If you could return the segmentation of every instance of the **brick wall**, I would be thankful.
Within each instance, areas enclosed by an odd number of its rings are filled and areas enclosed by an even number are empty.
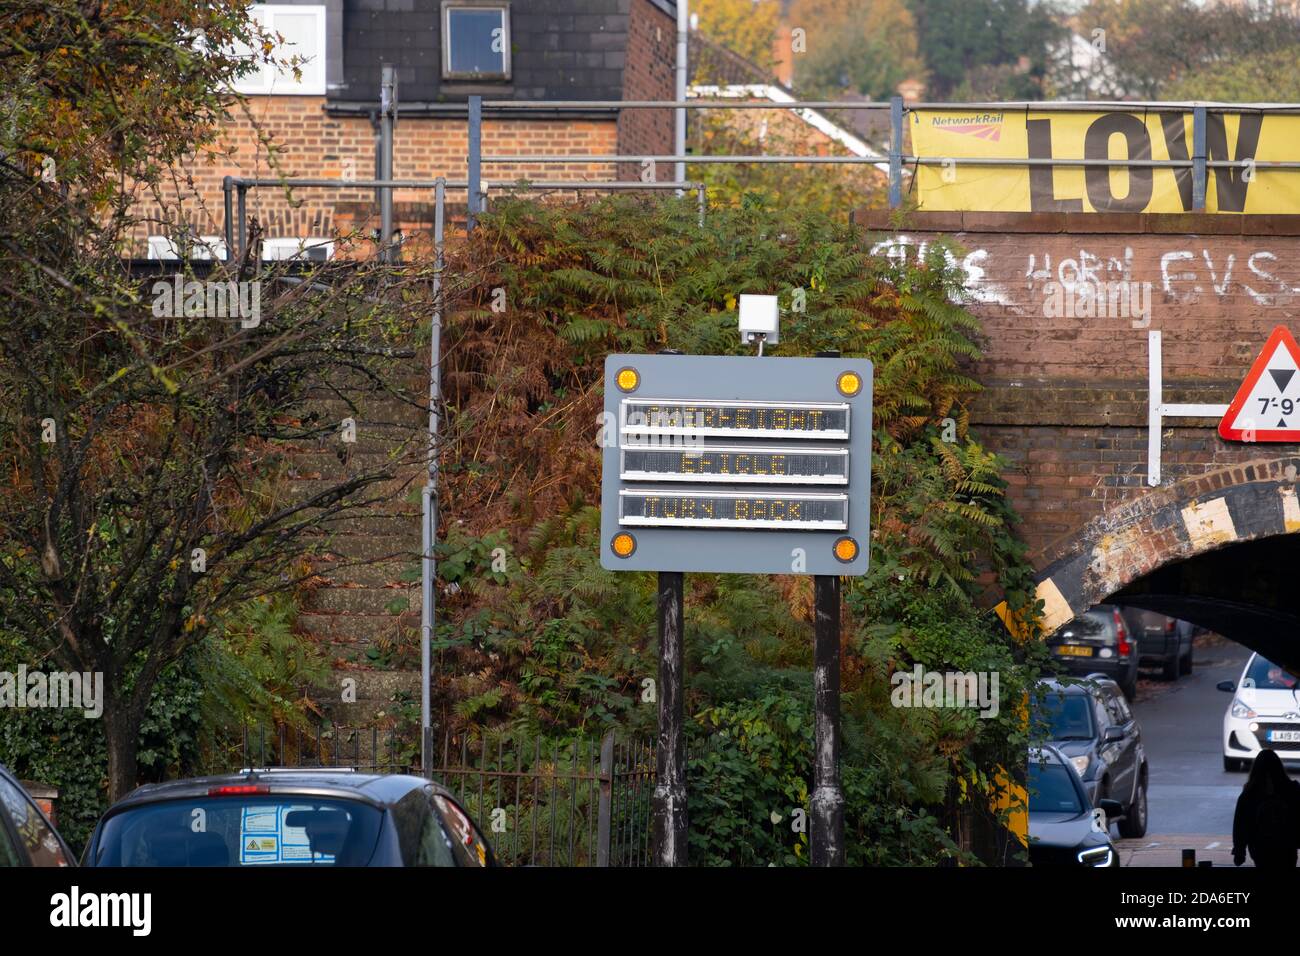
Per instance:
[[[1031,215],[954,213],[912,214],[902,229],[890,229],[886,212],[863,212],[857,218],[873,232],[872,247],[886,255],[914,257],[945,235],[957,243],[951,260],[964,271],[974,295],[972,309],[982,318],[987,342],[976,372],[987,388],[972,407],[972,421],[983,440],[1010,460],[1012,499],[1024,519],[1023,532],[1041,568],[1069,548],[1073,537],[1090,520],[1147,493],[1148,329],[1162,332],[1165,401],[1227,404],[1275,324],[1294,325],[1300,298],[1300,217]],[[1287,445],[1264,446],[1221,441],[1214,420],[1167,419],[1162,435],[1162,485],[1287,450]],[[1069,315],[1047,303],[1057,283],[1063,295],[1074,284],[1093,281],[1144,285],[1149,296],[1149,327],[1140,314]]]
[[[196,161],[171,196],[181,194],[186,215],[201,235],[219,235],[224,231],[222,180],[225,175],[248,177],[334,177],[375,178],[375,134],[368,117],[327,116],[323,97],[275,96],[250,98],[247,115],[235,114],[220,133],[220,149]],[[297,189],[291,205],[282,190],[263,188],[248,191],[248,212],[265,227],[265,236],[337,237],[378,227],[378,210],[372,190]],[[485,119],[483,131],[483,154],[607,154],[617,151],[617,125],[613,120],[541,119]],[[466,122],[458,118],[402,118],[395,130],[394,175],[398,179],[466,178],[468,146]],[[535,164],[483,165],[483,179],[490,183],[510,183],[518,179],[607,179],[613,174],[611,164]],[[398,190],[394,198],[397,226],[407,233],[429,233],[433,223],[432,191]],[[150,203],[143,214],[155,220],[140,235],[167,233],[157,222],[160,210]],[[449,203],[463,212],[465,195],[448,190]],[[352,254],[366,254],[364,243]]]
[[[628,45],[625,58],[623,96],[625,100],[675,100],[676,22],[647,0],[632,0],[629,12]],[[671,154],[674,150],[674,111],[670,109],[638,109],[624,111],[619,118],[619,142],[621,154]],[[639,178],[640,170],[630,164],[621,164],[619,171],[619,179]],[[656,179],[670,181],[674,174],[672,164],[657,164]]]
[[[245,105],[235,104],[214,148],[185,169],[184,178],[166,190],[168,207],[180,195],[186,219],[198,235],[221,235],[224,230],[222,177],[375,177],[376,132],[368,116],[327,115],[324,96],[254,96]],[[673,115],[671,109],[627,111],[605,118],[485,118],[483,129],[483,154],[557,154],[672,153]],[[371,233],[378,228],[378,208],[372,190],[297,189],[292,204],[280,189],[259,188],[248,192],[248,212],[263,226],[265,236],[329,238]],[[626,49],[604,51],[602,62],[622,70],[624,99],[672,99],[674,94],[675,20],[649,0],[630,0]],[[402,117],[395,131],[394,176],[400,179],[467,179],[468,133],[465,118]],[[607,163],[483,164],[482,178],[491,185],[518,181],[633,179],[641,174],[633,163],[620,170]],[[394,195],[396,225],[408,236],[430,234],[433,223],[432,191],[401,190]],[[148,221],[137,236],[176,233],[163,222],[163,209],[150,201],[140,208]],[[447,191],[452,216],[464,216],[465,191]],[[361,242],[340,254],[369,255],[370,243]],[[658,178],[672,178],[671,165],[661,163]]]

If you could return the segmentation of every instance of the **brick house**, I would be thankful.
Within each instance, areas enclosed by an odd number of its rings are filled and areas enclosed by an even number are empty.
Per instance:
[[[673,98],[676,26],[673,0],[286,0],[253,6],[253,15],[285,41],[276,56],[303,56],[300,75],[263,68],[237,85],[247,102],[233,105],[220,135],[221,146],[235,149],[233,156],[198,157],[180,188],[184,222],[167,222],[161,208],[144,209],[150,258],[170,258],[176,235],[221,236],[224,230],[223,176],[376,178],[381,73],[385,63],[394,66],[398,90],[393,176],[398,179],[467,178],[468,137],[465,104],[473,93],[487,100],[607,101]],[[484,110],[483,154],[624,154],[673,152],[673,111],[608,109]],[[298,253],[304,240],[327,254],[366,255],[367,242],[336,248],[342,236],[373,234],[379,224],[377,198],[372,190],[297,189],[291,204],[281,189],[261,188],[248,193],[248,213],[262,227],[267,258]],[[616,170],[609,164],[538,164],[510,166],[484,163],[483,180],[499,184],[519,180],[632,178],[633,169]],[[433,220],[431,191],[401,190],[394,194],[395,224],[406,236],[428,231]],[[449,208],[463,215],[466,193],[448,190]]]

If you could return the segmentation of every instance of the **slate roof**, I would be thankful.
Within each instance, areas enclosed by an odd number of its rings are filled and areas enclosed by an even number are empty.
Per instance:
[[[621,99],[631,0],[510,0],[510,15],[512,74],[511,80],[470,82],[441,79],[441,0],[342,0],[342,81],[328,92],[330,108],[377,103],[382,64],[389,63],[396,67],[400,102],[404,111],[425,106],[436,112],[436,103],[463,103],[472,92],[490,99],[550,100],[616,100]],[[666,26],[675,22],[675,3],[670,0],[648,0],[666,15]]]

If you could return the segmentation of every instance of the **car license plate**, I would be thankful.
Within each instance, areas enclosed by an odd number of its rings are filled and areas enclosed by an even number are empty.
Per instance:
[[[1274,730],[1268,732],[1268,738],[1270,742],[1295,742],[1300,741],[1300,730]]]
[[[1093,656],[1093,648],[1090,646],[1066,645],[1061,645],[1057,647],[1057,653],[1064,656],[1089,657]]]

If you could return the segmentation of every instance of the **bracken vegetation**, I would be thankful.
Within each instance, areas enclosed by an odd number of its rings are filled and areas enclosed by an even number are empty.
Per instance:
[[[609,352],[739,353],[734,298],[744,292],[778,294],[783,308],[781,354],[806,355],[829,349],[872,358],[876,368],[871,573],[846,585],[845,766],[851,861],[883,863],[971,862],[969,824],[986,808],[996,767],[1022,761],[1026,737],[1015,708],[1033,668],[1034,649],[1017,644],[987,608],[996,594],[1020,609],[1032,604],[1030,580],[1003,492],[999,461],[968,432],[966,405],[979,386],[964,369],[978,355],[979,323],[960,305],[961,289],[938,248],[919,267],[871,256],[865,235],[819,215],[776,213],[755,199],[712,211],[701,229],[692,203],[619,197],[573,207],[503,200],[449,265],[459,282],[447,324],[443,369],[449,420],[441,499],[444,516],[435,722],[477,735],[511,727],[557,737],[653,729],[656,708],[640,701],[643,678],[656,676],[652,575],[604,571],[598,561],[602,364]],[[789,825],[811,788],[811,581],[797,576],[769,578],[700,574],[687,577],[688,711],[692,718],[692,862],[754,864],[799,862],[806,857],[806,838]],[[890,674],[914,665],[1001,672],[1002,713],[985,721],[970,712],[906,710],[889,705]],[[492,553],[503,547],[510,558],[492,571]]]

